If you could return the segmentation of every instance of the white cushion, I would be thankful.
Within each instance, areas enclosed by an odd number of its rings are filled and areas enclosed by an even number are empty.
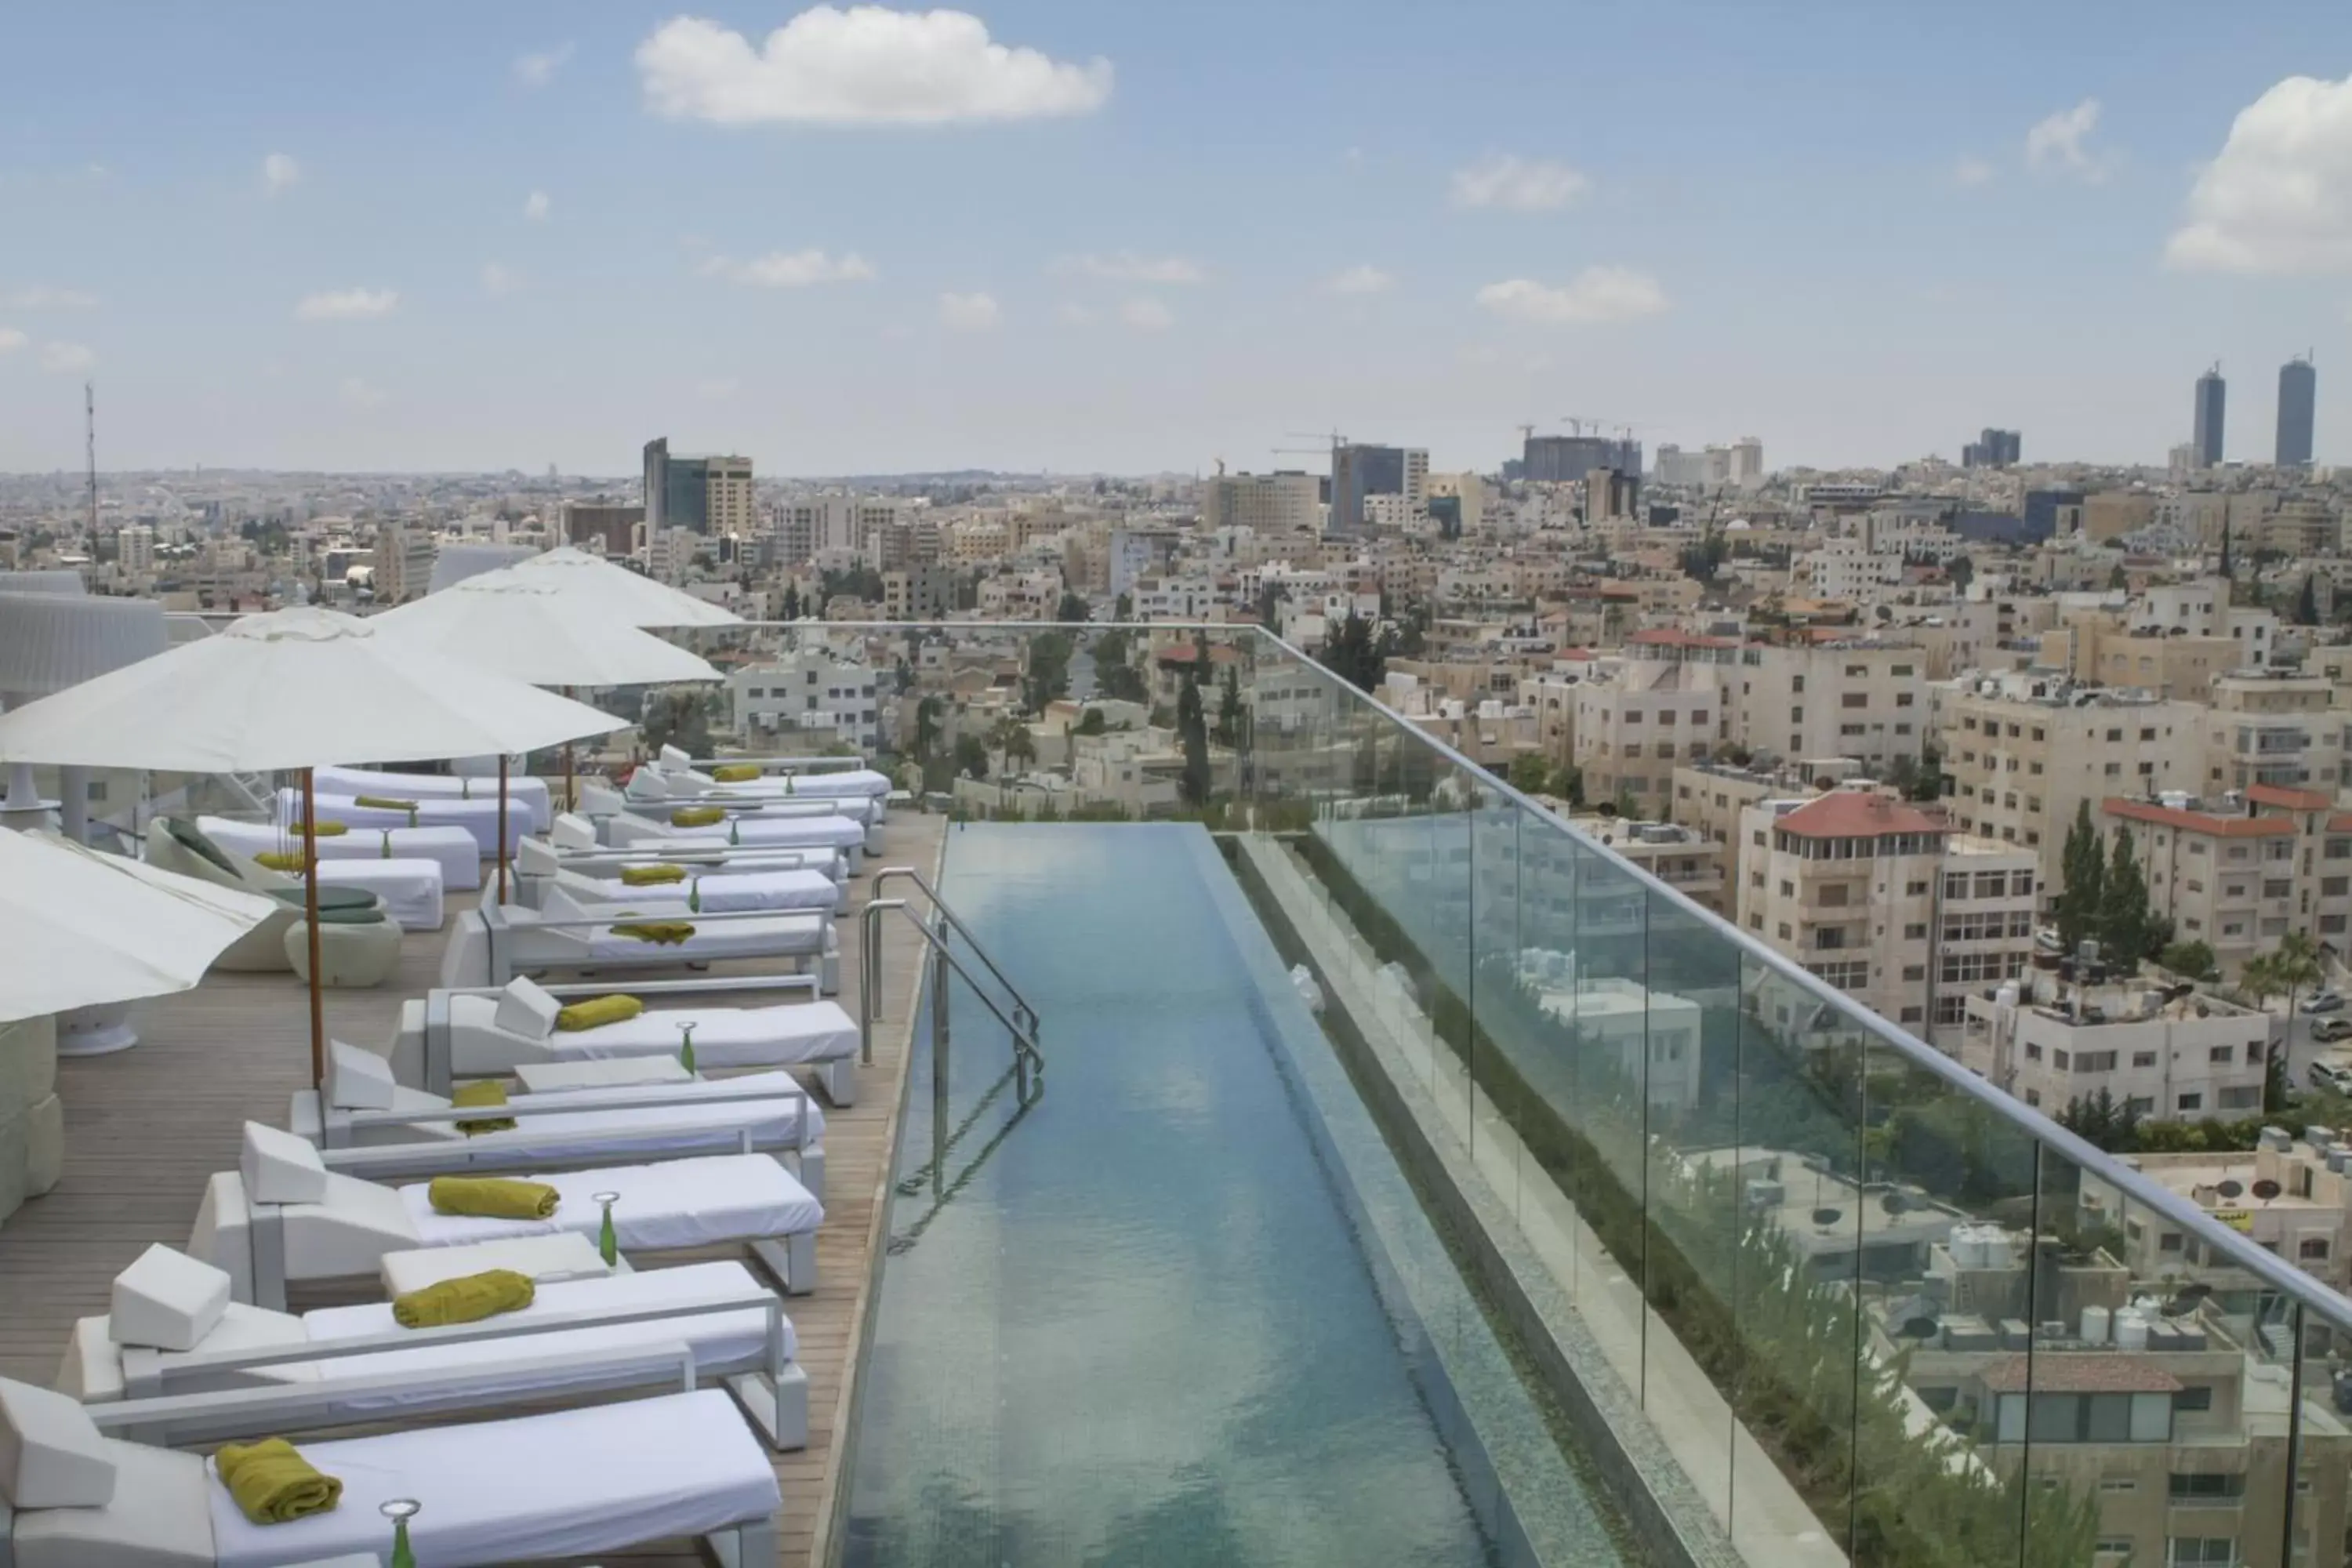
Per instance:
[[[16,1510],[101,1507],[112,1500],[116,1472],[98,1430],[82,1406],[64,1394],[0,1378],[0,1500]]]
[[[583,781],[578,787],[579,815],[591,818],[621,815],[626,808],[626,800],[620,792],[605,784]]]
[[[549,831],[549,840],[560,850],[581,852],[593,852],[599,847],[594,827],[588,818],[576,813],[569,812],[555,816]]]
[[[217,1324],[229,1305],[233,1281],[227,1271],[160,1244],[151,1245],[133,1264],[114,1278],[110,1302],[110,1337],[115,1343],[180,1352],[192,1351]]]
[[[204,1458],[197,1455],[106,1439],[101,1450],[116,1472],[115,1500],[107,1506],[47,1510],[21,1516],[16,1521],[14,1542],[19,1568],[214,1568],[220,1563],[211,1514],[212,1480]]]
[[[604,911],[590,909],[559,885],[543,889],[537,915],[542,921],[566,923],[565,934],[583,942],[593,934],[584,925],[570,924],[605,917]]]
[[[687,752],[674,745],[666,744],[660,748],[658,755],[661,766],[666,770],[688,770],[691,768],[692,759]]]
[[[389,1059],[374,1052],[341,1040],[329,1041],[328,1085],[331,1108],[345,1110],[369,1110],[392,1109],[397,1083]]]
[[[527,1039],[541,1042],[552,1037],[562,1005],[542,987],[528,977],[518,977],[506,985],[500,994],[493,1019],[493,1028]]]
[[[560,859],[551,845],[539,839],[527,837],[519,844],[516,868],[521,876],[552,876],[560,868]]]
[[[324,1198],[328,1173],[317,1149],[309,1142],[290,1132],[251,1121],[244,1123],[244,1144],[238,1167],[249,1201],[257,1204],[288,1205],[319,1203]]]

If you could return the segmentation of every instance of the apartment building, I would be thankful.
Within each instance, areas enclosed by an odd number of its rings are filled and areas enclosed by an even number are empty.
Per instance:
[[[727,678],[732,728],[746,738],[757,732],[790,736],[794,744],[822,744],[836,739],[867,751],[881,747],[883,740],[876,670],[865,663],[843,658],[821,645],[791,651],[758,666],[733,670]]]
[[[1695,665],[1630,661],[1618,665],[1612,679],[1589,680],[1572,689],[1574,717],[1570,728],[1570,759],[1580,771],[1587,800],[1628,802],[1636,815],[1666,809],[1672,798],[1672,775],[1678,762],[1707,759],[1718,746],[1724,703],[1712,670]]]
[[[1580,815],[1571,819],[1573,825],[1624,858],[1716,913],[1728,914],[1727,865],[1736,858],[1729,846],[1685,825]]]
[[[2345,780],[2346,731],[2352,713],[2336,706],[2337,689],[2326,678],[2257,672],[2221,676],[2212,681],[2205,730],[2205,770],[2200,784],[2205,792],[2242,791],[2256,784],[2309,789],[2332,797]]]
[[[1950,1051],[1958,1042],[1970,991],[2021,975],[2031,959],[2039,870],[2030,851],[1960,833],[1949,817],[1867,785],[1847,785],[1806,800],[1766,799],[1743,808],[1738,845],[1737,920],[1752,933],[1874,1011]]]
[[[917,565],[883,574],[883,618],[898,622],[943,619],[955,608],[959,575],[952,568],[936,565]]]
[[[2217,1219],[2339,1291],[2352,1291],[2352,1154],[2333,1128],[2314,1127],[2300,1140],[2279,1129],[2266,1131],[2249,1152],[2140,1154],[2133,1162],[2145,1174],[2199,1205]],[[2166,1265],[2188,1270],[2228,1301],[2251,1287],[2251,1278],[2218,1258],[2191,1249],[2179,1231],[2150,1224],[2130,1227],[2126,1261],[2152,1274]],[[2274,1195],[2266,1199],[2252,1195],[2258,1183],[2274,1183]]]
[[[375,604],[385,606],[396,605],[425,595],[428,588],[438,543],[433,530],[424,525],[386,523],[378,530],[374,552],[373,584]]]
[[[2155,699],[2142,692],[2084,688],[2053,674],[2028,671],[1975,680],[1944,699],[1941,721],[1942,767],[1951,777],[1949,807],[1964,831],[2032,849],[2040,855],[2043,887],[2054,897],[2065,834],[2084,803],[2090,803],[2095,821],[2105,798],[2185,789],[2202,742],[2205,709],[2191,702]]]
[[[2203,700],[2217,679],[2247,668],[2244,642],[2228,637],[2167,634],[2151,628],[2127,629],[2119,617],[2086,616],[2075,618],[2064,631],[2042,638],[2043,662],[2065,668],[2084,682],[2144,689],[2161,697]]]
[[[1864,773],[1862,764],[1851,759],[1822,759],[1796,763],[1776,769],[1754,769],[1726,763],[1697,763],[1676,767],[1674,779],[1673,818],[1720,844],[1741,843],[1741,811],[1767,799],[1801,800]]]
[[[2241,1117],[2261,1110],[2271,1016],[2206,994],[2180,996],[2133,982],[2079,986],[2037,972],[2011,986],[1976,989],[1964,998],[1967,1020],[1958,1057],[1972,1070],[2032,1105],[2056,1115],[2073,1102],[2104,1094],[2140,1116],[2189,1120]]]
[[[2136,853],[2145,868],[2152,910],[2172,921],[2179,939],[2208,942],[2225,974],[2236,974],[2248,960],[2274,947],[2288,932],[2301,932],[2340,953],[2352,937],[2352,815],[2337,811],[2330,795],[2259,784],[2215,807],[2179,795],[2158,801],[2109,799],[2102,806],[2108,833],[2127,826],[2136,835]]]
[[[1930,738],[1924,654],[1908,641],[1854,640],[1796,646],[1750,645],[1739,649],[1738,670],[1725,672],[1726,685],[1736,679],[1738,700],[1730,705],[1730,740],[1757,752],[1794,759],[1852,757],[1884,766],[1900,756],[1916,760]]]

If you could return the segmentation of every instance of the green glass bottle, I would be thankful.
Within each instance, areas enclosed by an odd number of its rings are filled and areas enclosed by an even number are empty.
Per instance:
[[[690,881],[688,898],[688,901],[689,912],[699,913],[701,907],[699,899],[698,878]]]
[[[682,1026],[682,1039],[679,1061],[684,1069],[690,1074],[696,1072],[696,1064],[691,1037],[695,1026],[689,1023]]]
[[[730,845],[740,845],[740,819],[730,818]]]
[[[786,791],[787,797],[796,795],[796,787],[793,774],[788,772],[785,776]]]
[[[593,1200],[602,1205],[603,1210],[598,1244],[600,1257],[608,1268],[616,1267],[618,1260],[617,1237],[612,1212],[613,1205],[619,1194],[615,1192],[604,1192],[593,1194]]]
[[[422,1505],[414,1499],[389,1500],[380,1506],[380,1511],[394,1521],[394,1540],[388,1568],[416,1568],[416,1561],[410,1542],[408,1520],[420,1510]]]

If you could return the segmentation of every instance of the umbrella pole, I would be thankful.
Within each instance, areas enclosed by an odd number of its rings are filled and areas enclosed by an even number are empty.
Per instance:
[[[301,769],[303,847],[311,1067],[314,1088],[323,1082],[323,1007],[314,782],[312,768]]]
[[[563,747],[564,786],[565,809],[567,813],[576,809],[574,792],[574,772],[572,741],[566,739]],[[573,689],[567,685],[562,690],[567,698],[573,696]]]
[[[499,762],[498,859],[497,898],[499,904],[507,902],[508,786],[509,781],[509,763],[506,753],[500,752]]]

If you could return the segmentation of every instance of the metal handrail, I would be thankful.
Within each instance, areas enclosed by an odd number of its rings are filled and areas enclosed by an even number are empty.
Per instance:
[[[870,982],[860,985],[861,1059],[865,1065],[872,1062],[872,1025],[878,1008],[880,916],[887,910],[899,910],[937,956],[962,978],[1013,1037],[1017,1059],[1041,1072],[1045,1063],[1035,1037],[1036,1025],[1033,1016],[1024,1026],[997,1004],[937,931],[915,914],[906,900],[869,899],[862,912],[864,935],[862,957],[866,958],[866,978]],[[1027,1005],[1016,1002],[1016,1014]]]
[[[1034,1036],[1041,1022],[1036,1010],[982,949],[976,937],[918,869],[910,866],[884,867],[874,874],[870,893],[877,898],[885,883],[892,878],[904,878],[913,881],[928,899],[933,910],[971,946],[972,952],[1010,995],[1017,1015],[1025,1018]]]

